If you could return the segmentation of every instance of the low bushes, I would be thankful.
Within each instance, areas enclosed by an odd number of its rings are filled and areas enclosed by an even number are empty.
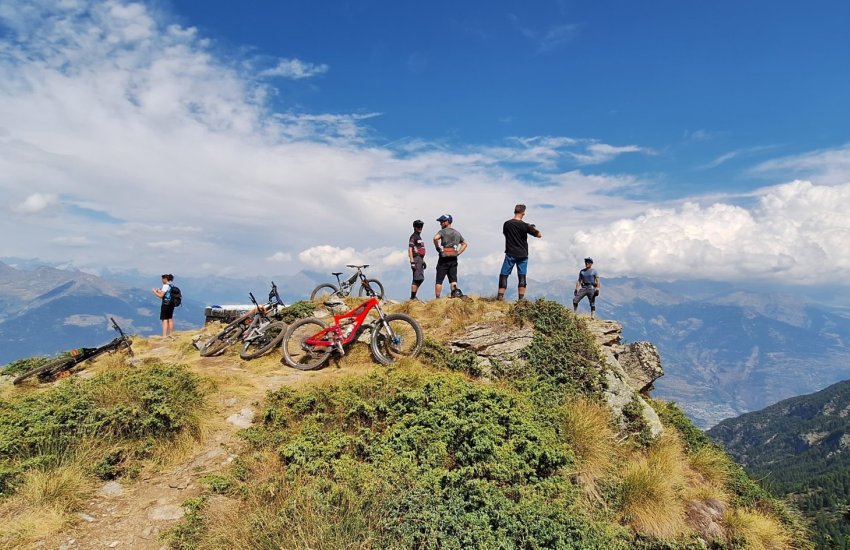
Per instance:
[[[124,368],[107,372],[87,380],[69,379],[46,391],[0,401],[0,496],[12,493],[22,473],[34,468],[48,468],[59,464],[65,456],[83,446],[102,448],[103,452],[87,458],[93,469],[99,465],[106,472],[114,472],[118,464],[130,456],[142,455],[154,441],[197,430],[203,397],[203,392],[198,378],[183,367],[156,365],[145,369]]]

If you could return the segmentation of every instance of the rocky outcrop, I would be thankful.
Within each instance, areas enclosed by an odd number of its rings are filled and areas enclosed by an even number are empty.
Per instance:
[[[660,435],[663,430],[660,420],[654,410],[643,397],[650,389],[653,381],[663,375],[657,350],[651,343],[641,342],[626,344],[621,343],[622,326],[614,321],[604,320],[589,321],[588,327],[602,350],[605,364],[603,370],[607,387],[605,395],[608,406],[624,428],[627,422],[627,415],[625,411],[633,409],[636,402],[653,437]],[[533,342],[533,326],[511,327],[497,322],[492,324],[484,323],[470,326],[462,336],[449,342],[449,348],[455,352],[469,350],[476,354],[479,368],[488,374],[496,362],[504,364],[520,361],[521,351]]]
[[[608,406],[624,424],[626,417],[624,412],[632,402],[636,402],[653,437],[660,435],[664,430],[657,413],[645,400],[653,381],[664,375],[657,350],[650,342],[638,342],[625,345],[621,343],[622,326],[617,322],[609,320],[588,320],[588,327],[602,351],[606,361],[605,375],[607,384],[606,399]]]
[[[652,383],[663,375],[659,354],[654,345],[648,342],[642,341],[619,346],[620,351],[617,355],[617,360],[629,378],[631,386],[641,393],[648,394],[652,387]]]

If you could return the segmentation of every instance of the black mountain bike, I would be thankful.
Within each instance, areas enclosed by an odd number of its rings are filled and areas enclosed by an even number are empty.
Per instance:
[[[332,297],[344,298],[349,296],[353,291],[356,284],[359,278],[358,297],[369,296],[375,296],[379,299],[383,299],[384,295],[384,288],[381,282],[376,279],[367,279],[362,270],[370,265],[349,265],[345,266],[357,270],[346,280],[339,279],[343,272],[336,272],[332,273],[337,278],[337,285],[330,283],[324,283],[319,285],[312,290],[310,297],[311,301],[316,300],[325,301]]]
[[[110,353],[125,348],[130,356],[133,356],[132,341],[123,331],[114,319],[110,317],[113,329],[121,335],[107,344],[96,348],[80,348],[72,350],[69,355],[61,357],[24,373],[14,379],[12,384],[17,384],[33,376],[38,376],[39,381],[46,382],[51,380],[64,371],[68,371],[78,364],[95,358],[105,353]]]
[[[252,293],[248,293],[255,307],[225,326],[223,330],[208,341],[200,349],[200,356],[207,357],[220,355],[230,346],[239,341],[244,342],[240,355],[243,359],[251,359],[266,354],[280,344],[287,326],[285,322],[275,319],[278,310],[285,306],[278,293],[276,285],[272,282],[272,288],[269,294],[268,303],[264,305],[259,304]]]

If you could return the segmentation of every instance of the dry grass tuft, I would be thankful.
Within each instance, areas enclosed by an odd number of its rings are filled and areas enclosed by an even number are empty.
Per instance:
[[[56,533],[75,520],[73,514],[87,498],[91,491],[91,483],[81,466],[84,461],[78,456],[72,461],[54,468],[43,470],[32,470],[26,473],[15,495],[0,504],[0,546],[7,548],[30,546],[32,540],[45,537]]]
[[[723,487],[727,485],[731,477],[729,457],[721,450],[711,446],[704,446],[694,452],[689,457],[689,466],[695,478],[691,481],[695,485],[709,485],[715,487]]]
[[[728,511],[724,517],[727,528],[730,544],[743,544],[743,547],[754,550],[780,550],[792,548],[790,536],[780,523],[775,519],[761,512],[754,510],[739,509]]]
[[[662,436],[653,445],[645,455],[627,464],[623,475],[621,491],[621,513],[624,521],[637,532],[657,538],[672,538],[688,531],[685,520],[683,496],[686,480],[683,466],[687,459],[678,438],[670,436]]]
[[[563,435],[572,448],[578,460],[578,480],[587,495],[598,501],[602,500],[597,487],[597,481],[611,472],[614,462],[614,455],[616,451],[616,434],[610,425],[610,412],[601,404],[583,398],[564,405],[561,412],[561,428]]]

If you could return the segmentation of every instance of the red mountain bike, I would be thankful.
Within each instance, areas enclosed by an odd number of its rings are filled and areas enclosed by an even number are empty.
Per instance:
[[[372,330],[370,348],[374,358],[381,364],[388,365],[401,358],[414,357],[421,351],[423,343],[423,333],[418,321],[403,313],[385,314],[381,308],[378,297],[373,296],[348,312],[333,316],[333,322],[329,327],[319,318],[307,318],[296,321],[287,330],[282,342],[283,356],[281,362],[291,367],[302,370],[310,370],[318,368],[327,363],[332,354],[344,355],[346,346],[357,340],[365,330]],[[367,316],[373,308],[377,312],[378,318],[367,324]],[[338,302],[325,302],[329,306],[338,305]]]

